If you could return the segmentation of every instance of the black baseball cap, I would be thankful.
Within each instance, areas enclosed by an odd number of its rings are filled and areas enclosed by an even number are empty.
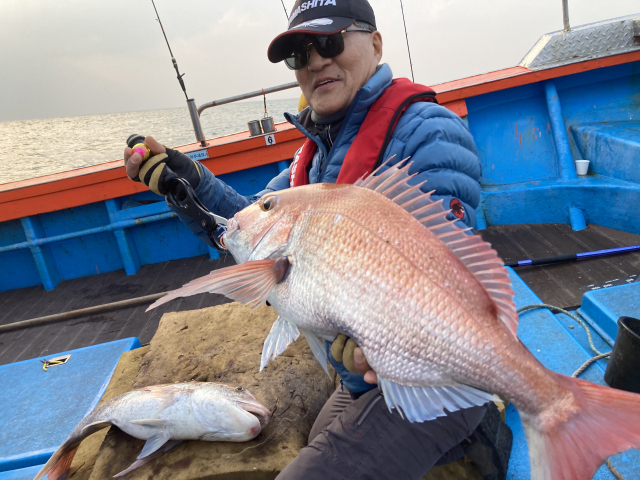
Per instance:
[[[291,43],[296,33],[322,34],[332,34],[342,31],[357,21],[365,22],[376,28],[375,16],[372,8],[367,0],[297,0],[289,17],[288,29],[276,37],[271,43],[268,49],[268,58],[273,63],[278,63],[288,57],[293,52]]]

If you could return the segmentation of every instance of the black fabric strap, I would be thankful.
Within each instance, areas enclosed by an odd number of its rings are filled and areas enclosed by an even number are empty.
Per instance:
[[[394,115],[386,133],[384,140],[373,169],[374,172],[382,163],[384,159],[384,154],[387,148],[394,130],[399,119],[409,105],[419,101],[424,101],[438,104],[435,92],[422,92],[414,95],[408,98],[403,102]]]

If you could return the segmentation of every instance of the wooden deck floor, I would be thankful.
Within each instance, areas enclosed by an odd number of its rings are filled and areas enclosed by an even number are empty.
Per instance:
[[[53,291],[45,292],[41,286],[20,289],[0,293],[0,325],[38,317],[161,292],[174,289],[217,268],[234,264],[231,256],[215,261],[209,261],[208,257],[202,256],[143,266],[137,274],[127,277],[123,270],[61,282]],[[161,316],[166,312],[192,310],[227,303],[227,299],[221,295],[203,294],[174,301],[145,314],[148,304],[0,334],[0,365],[37,357],[45,357],[60,352],[133,336],[138,337],[143,344],[149,342],[155,333]],[[548,224],[544,225],[523,225],[493,226],[481,232],[484,239],[490,242],[506,262],[631,245],[640,244],[640,236],[596,226],[589,226],[585,231],[573,232],[568,225]],[[623,255],[543,267],[525,267],[516,269],[517,273],[544,302],[565,308],[580,306],[584,286],[634,274],[640,273],[640,253],[629,253]]]
[[[58,285],[54,290],[47,292],[40,286],[0,292],[0,325],[152,294],[175,289],[195,278],[205,275],[215,268],[231,265],[235,263],[231,256],[210,262],[208,255],[143,266],[135,275],[127,276],[123,270],[65,281]],[[148,343],[155,333],[161,316],[167,312],[199,309],[229,302],[221,295],[206,294],[175,300],[148,313],[144,313],[148,305],[142,305],[4,333],[0,333],[0,365],[37,357],[42,357],[64,351],[129,337],[138,337],[143,344]]]
[[[493,246],[505,262],[547,257],[640,244],[640,236],[595,225],[589,225],[587,229],[575,232],[566,224],[546,224],[530,225],[508,225],[492,226],[481,232],[483,238]],[[581,303],[584,287],[640,273],[640,253],[636,252],[548,266],[519,267],[514,269],[523,280],[545,303],[564,308],[577,308]]]

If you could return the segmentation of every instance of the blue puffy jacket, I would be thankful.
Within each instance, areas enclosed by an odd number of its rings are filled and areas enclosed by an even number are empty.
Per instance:
[[[446,208],[455,197],[464,205],[465,217],[461,220],[468,226],[475,227],[475,212],[480,200],[480,185],[481,167],[474,141],[464,121],[444,107],[429,102],[420,102],[410,105],[401,117],[393,133],[383,158],[393,157],[392,164],[411,156],[412,164],[410,173],[419,172],[413,180],[414,184],[428,180],[423,190],[428,191],[435,190],[434,199],[442,199]],[[300,125],[297,115],[285,114],[286,119],[319,145],[309,170],[309,183],[335,183],[345,156],[371,106],[391,83],[393,77],[390,67],[385,63],[357,93],[343,121],[340,132],[328,154],[320,137],[314,137]],[[239,194],[229,186],[215,177],[208,169],[202,167],[202,178],[195,192],[199,199],[209,210],[229,219],[237,212],[267,193],[289,188],[289,168],[269,182],[266,188],[249,199]],[[361,393],[372,388],[370,384],[365,383],[362,376],[348,372],[341,363],[335,361],[329,353],[329,358],[348,390],[354,393]],[[177,211],[182,221],[204,241],[210,245],[209,240],[196,222]]]

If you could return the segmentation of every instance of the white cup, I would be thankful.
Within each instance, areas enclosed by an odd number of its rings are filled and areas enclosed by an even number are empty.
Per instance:
[[[589,166],[590,161],[588,160],[575,160],[575,165],[576,171],[578,175],[583,176],[587,174]]]

